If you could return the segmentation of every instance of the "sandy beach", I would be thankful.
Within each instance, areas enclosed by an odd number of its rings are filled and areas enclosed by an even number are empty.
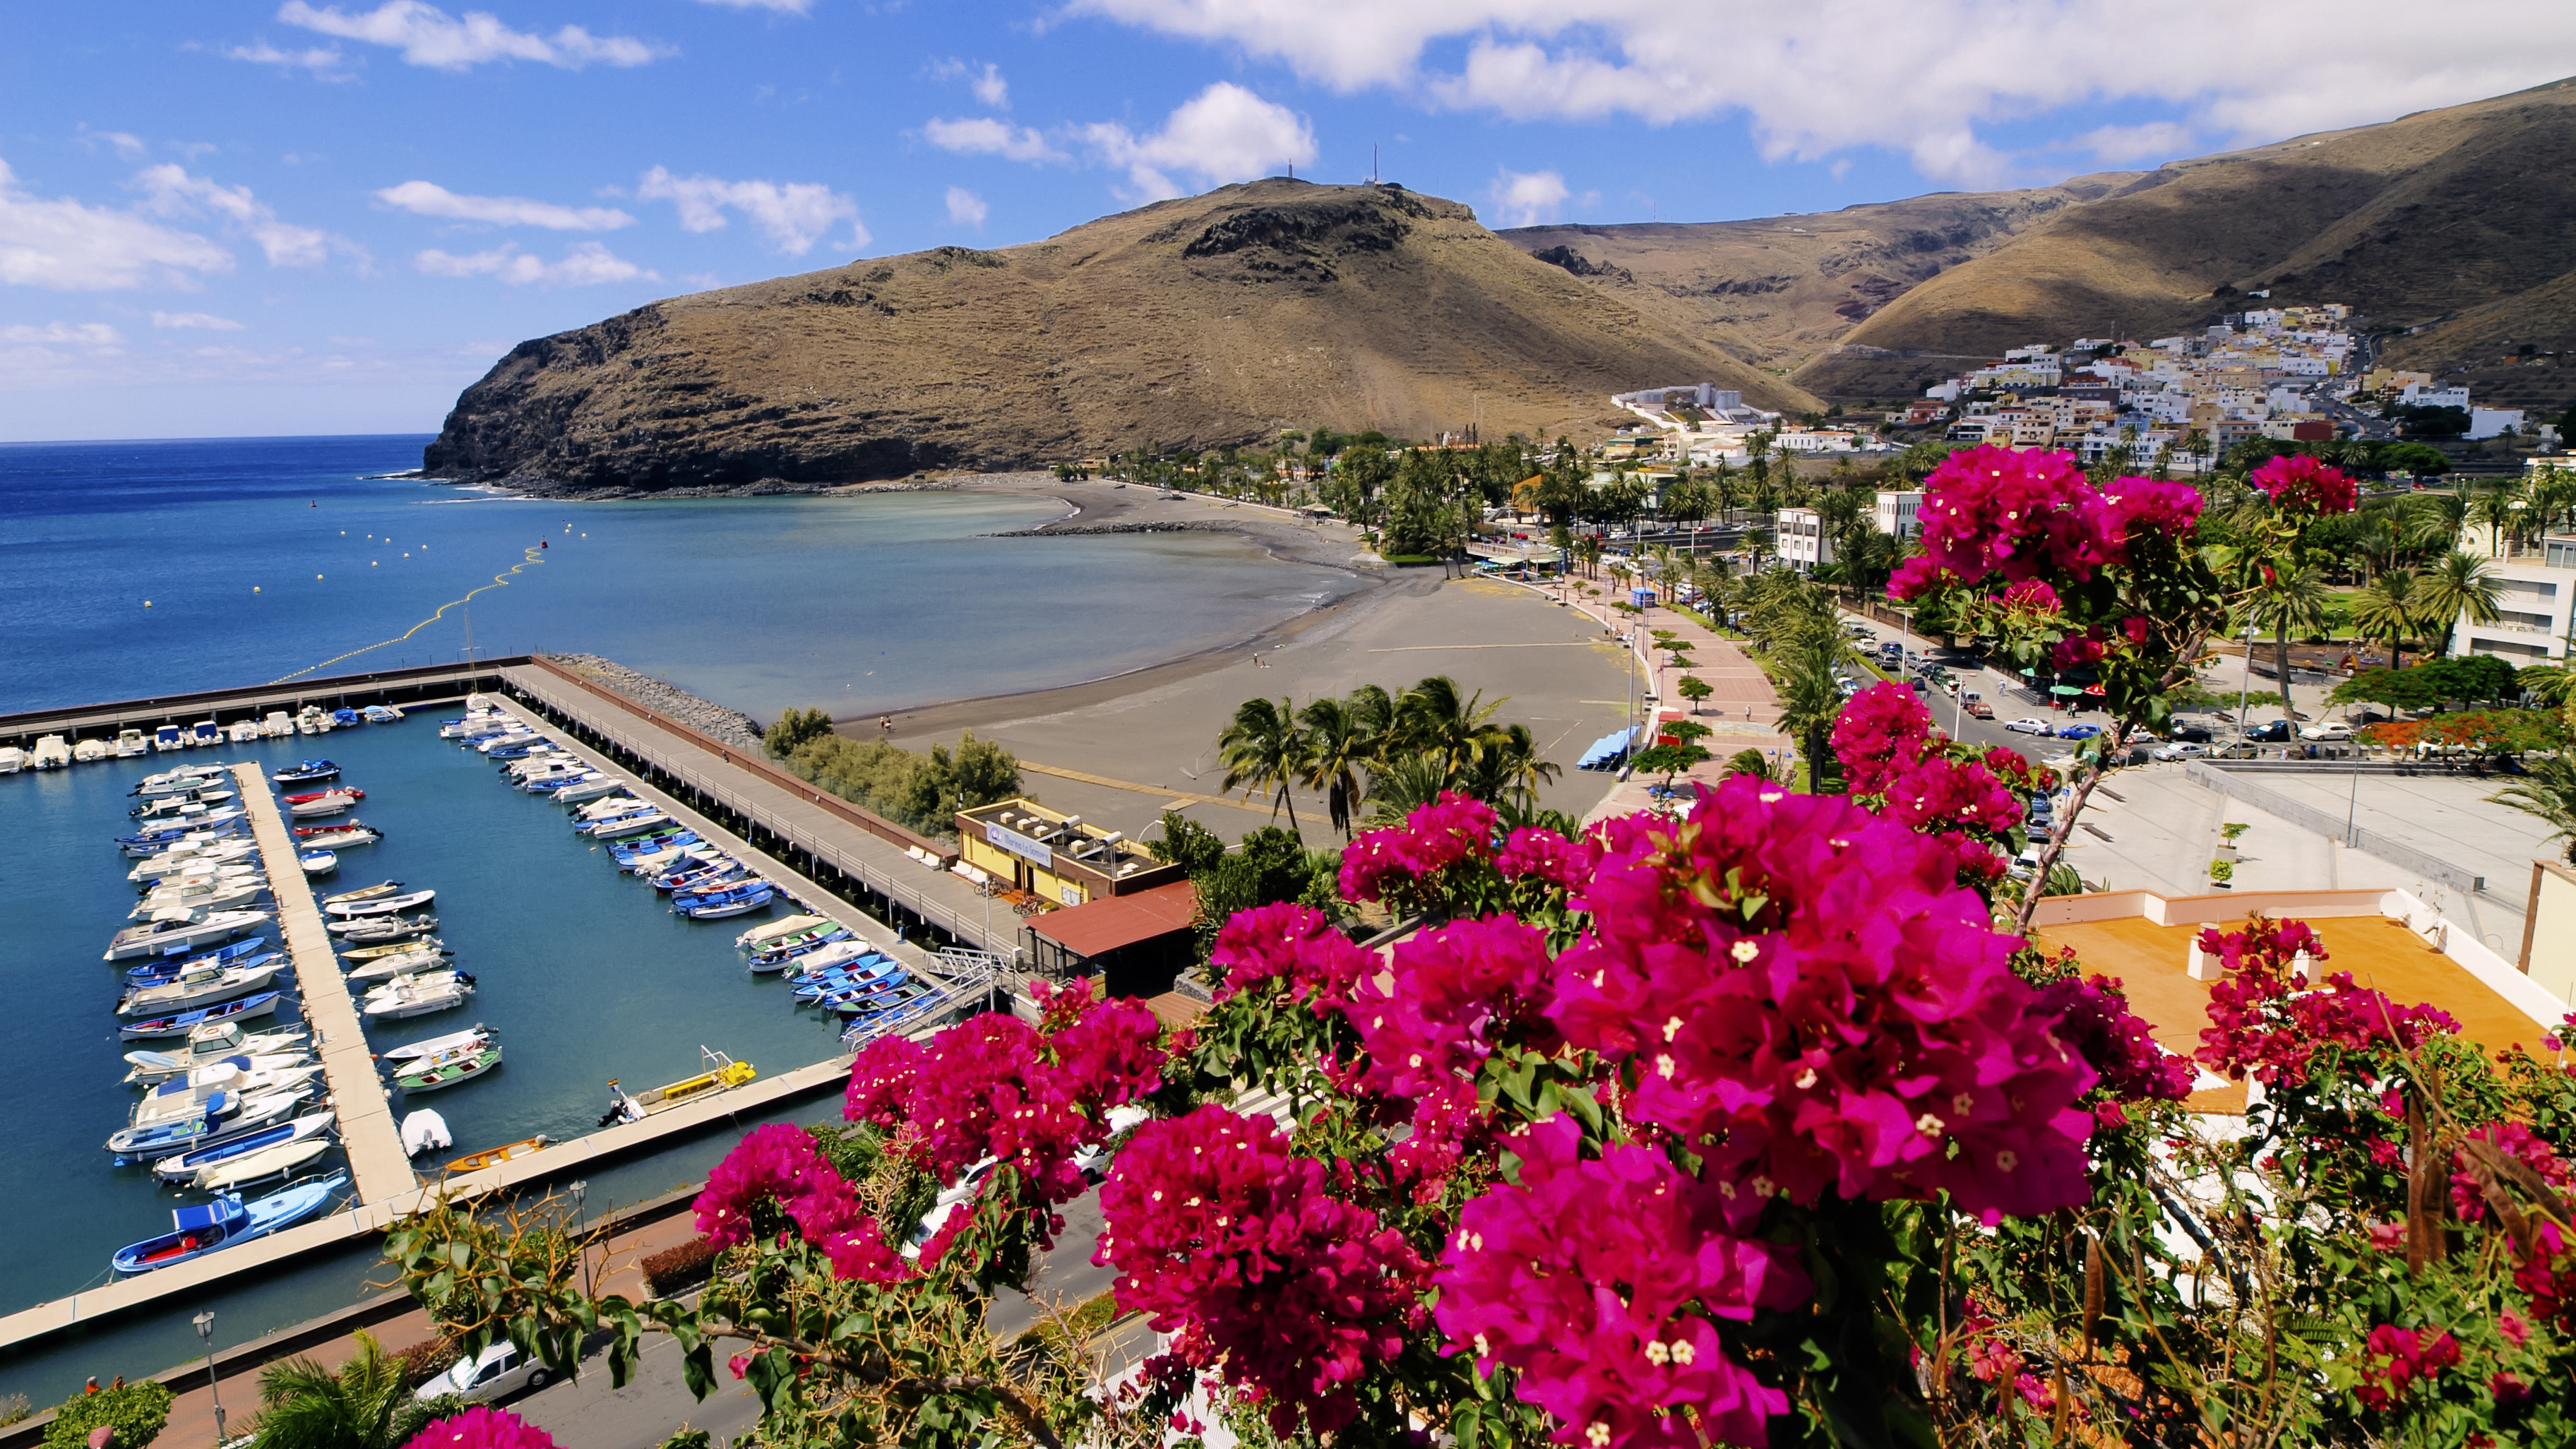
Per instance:
[[[1271,808],[1222,791],[1215,739],[1243,700],[1257,695],[1303,703],[1373,682],[1393,690],[1431,674],[1448,674],[1467,692],[1505,700],[1495,718],[1527,725],[1563,774],[1542,793],[1545,804],[1581,817],[1608,791],[1610,777],[1572,768],[1581,751],[1625,719],[1631,668],[1625,652],[1597,621],[1531,590],[1489,580],[1450,578],[1442,568],[1389,568],[1366,551],[1355,530],[1331,521],[1319,527],[1272,510],[1191,496],[1165,501],[1148,488],[1060,482],[1040,474],[959,480],[962,487],[1060,497],[1078,511],[1037,531],[1186,527],[1239,533],[1276,556],[1347,570],[1355,587],[1335,602],[1276,622],[1252,638],[1112,678],[1061,688],[952,702],[897,714],[892,739],[912,749],[954,740],[967,729],[1008,746],[1021,761],[1025,785],[1036,799],[1136,835],[1170,807],[1231,837],[1270,820]],[[1320,798],[1300,790],[1290,800],[1310,840],[1322,845],[1327,835]],[[857,739],[881,734],[875,716],[840,721],[841,733]],[[1144,610],[1131,627],[1152,628],[1152,611]]]

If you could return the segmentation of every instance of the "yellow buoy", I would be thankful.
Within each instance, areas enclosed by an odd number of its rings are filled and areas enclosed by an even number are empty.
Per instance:
[[[317,581],[320,581],[324,578],[324,574],[317,573],[315,577]]]
[[[371,560],[371,567],[375,567],[380,566],[378,562]]]
[[[253,593],[257,594],[261,592],[260,586],[254,586]]]
[[[144,600],[144,607],[148,609],[152,607],[152,601],[148,600]]]

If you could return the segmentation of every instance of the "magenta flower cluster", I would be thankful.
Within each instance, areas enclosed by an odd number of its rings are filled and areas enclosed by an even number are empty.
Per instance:
[[[1213,944],[1211,960],[1222,976],[1213,998],[1219,1004],[1272,980],[1281,981],[1288,1000],[1306,1005],[1318,1015],[1346,1005],[1359,981],[1376,970],[1376,958],[1335,931],[1323,912],[1291,901],[1236,912],[1221,928]]]
[[[2057,613],[2059,606],[2055,583],[2090,581],[2101,568],[2126,563],[2134,547],[2148,539],[2180,540],[2192,532],[2203,506],[2201,495],[2186,485],[2139,477],[2118,478],[2106,489],[2096,489],[2065,451],[2019,451],[1991,445],[1954,453],[1926,479],[1922,518],[1924,552],[1895,572],[1888,589],[1901,600],[1998,576],[2006,587],[1996,601],[2007,611],[2034,617]]]
[[[2069,976],[2040,988],[2042,1003],[2061,1015],[2055,1031],[2060,1040],[2080,1054],[2096,1073],[2103,1093],[2111,1102],[2180,1101],[2189,1095],[2197,1075],[2189,1059],[2167,1051],[2153,1038],[2150,1024],[2130,1010],[2120,979],[2095,975],[2088,978]],[[2114,1120],[2115,1107],[2097,1111],[2097,1115]]]
[[[1961,749],[1932,727],[1930,715],[1909,689],[1883,682],[1858,692],[1836,717],[1832,738],[1836,757],[1843,762],[1850,792],[1912,830],[1929,834],[1964,834],[1980,841],[1999,841],[2024,820],[2023,795],[2033,786],[2031,768],[2017,752],[1998,748],[1977,754]],[[1986,881],[2001,877],[2005,862],[1993,851],[1961,839],[1948,842],[1963,880]]]
[[[2340,470],[2303,455],[2279,455],[2252,472],[2250,482],[2266,494],[2281,513],[2298,516],[2333,515],[2351,512],[2357,505],[2357,486]]]
[[[2322,941],[2305,923],[2256,917],[2238,932],[2206,928],[2197,941],[2202,950],[2218,959],[2223,979],[2213,988],[2196,1060],[2233,1080],[2251,1076],[2268,1086],[2302,1084],[2319,1049],[2330,1046],[2357,1052],[2410,1051],[2434,1035],[2458,1032],[2458,1022],[2430,1005],[2399,1006],[2377,990],[2358,986],[2349,972],[2335,973],[2312,986],[2315,966],[2328,958]]]
[[[1366,1087],[1390,1096],[1419,1099],[1462,1077],[1471,1078],[1496,1045],[1508,1039],[1545,1051],[1554,1048],[1555,1030],[1545,1017],[1557,973],[1540,930],[1500,916],[1449,924],[1399,943],[1393,953],[1389,988],[1367,979],[1346,1014],[1370,1053]]]
[[[1446,790],[1434,802],[1414,809],[1403,825],[1361,833],[1345,848],[1339,881],[1341,892],[1346,899],[1376,902],[1421,889],[1443,871],[1464,861],[1488,859],[1493,855],[1497,820],[1491,806]]]
[[[837,1276],[890,1284],[907,1275],[907,1266],[883,1238],[877,1222],[862,1209],[849,1185],[820,1153],[811,1135],[791,1124],[768,1124],[749,1133],[713,1171],[694,1205],[698,1229],[720,1250],[750,1240],[755,1212],[763,1202],[774,1203],[795,1226],[800,1237],[825,1252]]]
[[[1395,1357],[1421,1317],[1417,1301],[1427,1267],[1398,1231],[1382,1226],[1373,1212],[1333,1196],[1322,1162],[1293,1154],[1275,1122],[1209,1105],[1184,1117],[1146,1123],[1128,1141],[1101,1193],[1106,1225],[1094,1261],[1118,1269],[1117,1302],[1121,1310],[1147,1313],[1180,1359],[1202,1368],[1222,1362],[1228,1379],[1266,1402],[1271,1428],[1285,1440],[1302,1419],[1320,1434],[1348,1425],[1358,1412],[1351,1387],[1373,1365]]]
[[[2365,1344],[2369,1358],[2354,1395],[2370,1408],[2384,1411],[2402,1404],[2418,1386],[2428,1385],[2459,1363],[2461,1355],[2458,1343],[2447,1331],[2405,1329],[2383,1323],[2372,1330]]]
[[[555,1442],[547,1431],[529,1424],[510,1411],[477,1405],[460,1414],[431,1422],[407,1443],[403,1449],[554,1449]]]
[[[1804,1301],[1812,1289],[1792,1249],[1736,1233],[1730,1203],[1712,1183],[1685,1175],[1663,1153],[1636,1146],[1609,1146],[1597,1160],[1582,1160],[1576,1124],[1563,1114],[1537,1124],[1510,1142],[1520,1161],[1518,1185],[1498,1187],[1465,1205],[1435,1275],[1438,1326],[1486,1372],[1502,1364],[1519,1371],[1519,1393],[1559,1419],[1558,1443],[1696,1448],[1709,1442],[1758,1446],[1767,1443],[1767,1419],[1788,1409],[1785,1393],[1764,1384],[1725,1350],[1712,1319],[1746,1321],[1757,1308],[1786,1309]]]
[[[1607,825],[1604,863],[1574,903],[1592,913],[1593,929],[1560,959],[1548,1014],[1568,1041],[1622,1065],[1635,1085],[1631,1116],[1665,1129],[1706,1164],[1701,1173],[1748,1223],[1773,1196],[1811,1205],[1829,1192],[1847,1199],[1923,1198],[1941,1190],[1987,1222],[2074,1205],[2087,1199],[2084,1147],[2093,1119],[2076,1105],[2095,1082],[2094,1070],[2053,1034],[2059,1018],[2008,966],[2016,941],[1991,931],[1984,900],[1956,883],[1953,852],[1842,798],[1799,795],[1741,776],[1723,783],[1677,830],[1632,818]]]

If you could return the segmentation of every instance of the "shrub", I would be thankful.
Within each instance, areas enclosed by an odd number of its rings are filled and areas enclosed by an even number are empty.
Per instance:
[[[711,1437],[707,1430],[683,1427],[662,1442],[660,1449],[710,1449]]]
[[[2360,737],[2396,751],[2411,751],[2419,742],[2507,753],[2568,748],[2571,741],[2565,718],[2555,712],[2543,710],[2501,709],[2439,715],[2417,721],[2396,721],[2365,727]]]
[[[55,1419],[47,1426],[43,1440],[44,1449],[83,1449],[92,1431],[103,1424],[114,1428],[113,1449],[142,1449],[158,1436],[166,1424],[174,1393],[162,1383],[146,1381],[96,1392],[76,1394],[57,1408]]]
[[[705,1282],[711,1277],[720,1251],[708,1237],[702,1235],[680,1245],[646,1256],[639,1264],[649,1291],[657,1296],[668,1297]]]
[[[961,804],[970,809],[1021,794],[1019,766],[1007,749],[976,738],[969,731],[952,753],[945,745],[933,745],[927,753],[916,753],[880,740],[856,741],[828,734],[802,744],[786,759],[788,769],[797,776],[916,831],[942,836],[954,833],[951,812]]]
[[[456,1340],[450,1335],[442,1333],[427,1340],[412,1344],[392,1356],[400,1365],[403,1385],[407,1388],[414,1388],[452,1367],[461,1356]]]
[[[834,732],[829,714],[820,708],[806,709],[789,708],[761,734],[763,745],[771,755],[782,758],[792,755],[797,749],[813,740],[830,736]]]
[[[2234,863],[2224,860],[2213,860],[2209,866],[2209,876],[2213,883],[2224,884],[2231,881],[2234,871]]]
[[[0,1396],[0,1427],[18,1423],[29,1417],[32,1411],[31,1402],[23,1393]]]

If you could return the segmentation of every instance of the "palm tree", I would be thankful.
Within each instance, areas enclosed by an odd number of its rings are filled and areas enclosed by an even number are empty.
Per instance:
[[[2569,863],[2576,864],[2576,759],[2563,752],[2529,766],[2525,775],[2486,799],[2494,803],[2503,803],[2534,816],[2553,827],[2552,838],[2567,838]]]
[[[1351,701],[1326,697],[1312,702],[1297,716],[1307,739],[1302,780],[1307,786],[1324,790],[1330,823],[1350,837],[1356,807],[1362,798],[1364,769],[1378,754],[1381,736],[1364,721],[1362,710]]]
[[[1242,787],[1247,798],[1272,790],[1274,820],[1284,807],[1292,833],[1299,831],[1289,790],[1306,765],[1306,737],[1298,727],[1289,701],[1255,698],[1241,703],[1232,723],[1219,735],[1219,756],[1229,769],[1219,788],[1227,792]]]
[[[2420,576],[2412,569],[2387,572],[2355,593],[2352,599],[2352,624],[2366,638],[2386,638],[2391,648],[2390,668],[2402,667],[2402,648],[2405,638],[2421,625],[2422,592],[2419,588]]]
[[[1371,808],[1363,823],[1378,827],[1397,823],[1417,807],[1435,802],[1442,791],[1452,788],[1455,782],[1440,760],[1428,754],[1412,754],[1371,769],[1367,797]]]
[[[1525,725],[1516,723],[1483,731],[1466,775],[1468,793],[1497,806],[1509,799],[1526,809],[1534,805],[1539,787],[1555,780],[1561,772],[1559,764],[1541,758],[1533,736]]]
[[[2311,566],[2284,562],[2278,565],[2263,564],[2237,601],[2236,628],[2251,626],[2268,630],[2274,635],[2278,676],[2286,710],[2291,685],[2290,642],[2293,634],[2306,635],[2318,632],[2327,624],[2326,595],[2319,571]]]
[[[1843,704],[1834,667],[1844,649],[1831,639],[1819,636],[1801,642],[1784,662],[1779,675],[1782,730],[1800,739],[1800,748],[1809,766],[1809,793],[1823,793],[1823,758],[1830,729]]]
[[[425,1403],[416,1400],[405,1383],[402,1360],[384,1352],[374,1336],[361,1329],[355,1336],[355,1354],[335,1373],[302,1356],[268,1365],[260,1375],[261,1410],[250,1427],[256,1449],[398,1449],[434,1419],[463,1407],[453,1398]]]
[[[1437,758],[1445,772],[1454,775],[1468,767],[1502,701],[1484,703],[1480,692],[1462,700],[1455,681],[1442,674],[1424,678],[1395,701],[1394,722],[1385,754],[1427,754]]]
[[[2501,580],[2488,562],[2457,548],[2440,559],[2422,581],[2423,605],[2419,617],[2428,629],[2438,623],[2442,630],[2439,654],[2447,656],[2463,614],[2471,624],[2493,623],[2500,615],[2502,593]]]

